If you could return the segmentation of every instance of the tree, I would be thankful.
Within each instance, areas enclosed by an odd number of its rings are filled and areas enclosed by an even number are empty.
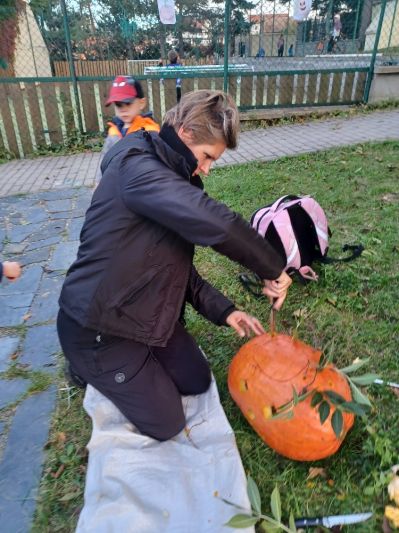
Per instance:
[[[11,75],[13,72],[13,67],[15,51],[16,41],[18,33],[18,15],[26,7],[21,0],[3,0],[2,4],[0,7],[0,68],[5,69],[9,68]]]
[[[246,0],[231,0],[231,14],[229,27],[230,49],[229,55],[235,55],[235,38],[236,36],[250,31],[251,23],[246,17],[246,13],[250,10],[255,8],[256,4]],[[226,2],[219,0],[215,0],[214,4],[225,6]],[[223,19],[224,17],[224,9],[223,11]]]

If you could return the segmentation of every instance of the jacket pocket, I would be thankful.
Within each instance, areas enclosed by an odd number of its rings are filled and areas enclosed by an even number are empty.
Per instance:
[[[166,301],[171,282],[172,284],[171,273],[172,268],[170,264],[167,266],[158,266],[152,269],[144,275],[140,277],[140,282],[136,284],[131,290],[125,293],[118,303],[114,306],[116,312],[119,317],[124,316],[128,318],[137,332],[144,332],[149,333],[159,318]]]
[[[148,286],[157,275],[162,268],[160,265],[153,265],[149,270],[142,274],[132,282],[128,284],[123,286],[117,293],[110,303],[110,307],[118,309],[131,302]]]
[[[147,362],[151,355],[147,346],[130,340],[118,337],[114,337],[110,340],[96,342],[92,350],[92,359],[95,367],[91,371],[95,376],[110,380],[119,384],[126,383],[138,375]]]

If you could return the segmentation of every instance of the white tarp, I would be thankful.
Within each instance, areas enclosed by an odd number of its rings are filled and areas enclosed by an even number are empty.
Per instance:
[[[76,533],[226,533],[235,531],[224,525],[232,516],[240,511],[222,501],[221,497],[249,509],[245,475],[232,430],[221,405],[214,379],[208,392],[201,395],[184,397],[183,401],[188,427],[173,439],[162,443],[140,434],[112,403],[92,387],[88,385],[84,400],[84,407],[93,422],[92,436],[88,445],[89,457],[85,491],[85,502],[78,523]],[[253,527],[239,530],[249,533],[254,531]]]

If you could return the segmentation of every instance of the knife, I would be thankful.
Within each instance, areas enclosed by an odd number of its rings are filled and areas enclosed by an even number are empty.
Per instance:
[[[337,515],[324,517],[306,518],[300,518],[295,520],[295,526],[299,528],[310,527],[323,526],[327,528],[331,528],[338,525],[345,525],[354,524],[368,520],[373,514],[371,511],[366,513],[362,513],[342,515]]]
[[[397,383],[381,380],[383,379],[375,379],[374,382],[375,384],[386,385],[390,387],[397,388],[399,389],[399,383]]]

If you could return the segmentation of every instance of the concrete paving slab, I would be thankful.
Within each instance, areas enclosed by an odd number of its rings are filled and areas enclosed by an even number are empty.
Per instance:
[[[26,392],[30,385],[30,381],[24,379],[18,378],[8,380],[4,379],[0,379],[0,409],[4,408],[11,404],[15,403],[18,399],[20,397]]]
[[[79,241],[70,241],[66,242],[62,242],[57,245],[54,251],[53,256],[48,265],[48,269],[53,271],[58,270],[67,270],[76,258],[78,248],[79,244]]]
[[[10,358],[16,351],[18,347],[20,341],[19,337],[8,336],[0,338],[0,372],[6,371],[8,367],[11,362]]]
[[[18,407],[10,428],[5,449],[0,466],[0,518],[1,530],[8,533],[26,533],[31,530],[31,524],[36,506],[36,499],[42,471],[42,466],[45,458],[44,449],[48,437],[51,415],[55,402],[56,392],[53,387],[41,393],[36,394],[28,398]]]
[[[19,364],[27,365],[28,370],[55,371],[56,361],[56,356],[61,350],[59,343],[55,323],[47,325],[40,325],[29,328],[23,344],[21,355],[18,360]]]

